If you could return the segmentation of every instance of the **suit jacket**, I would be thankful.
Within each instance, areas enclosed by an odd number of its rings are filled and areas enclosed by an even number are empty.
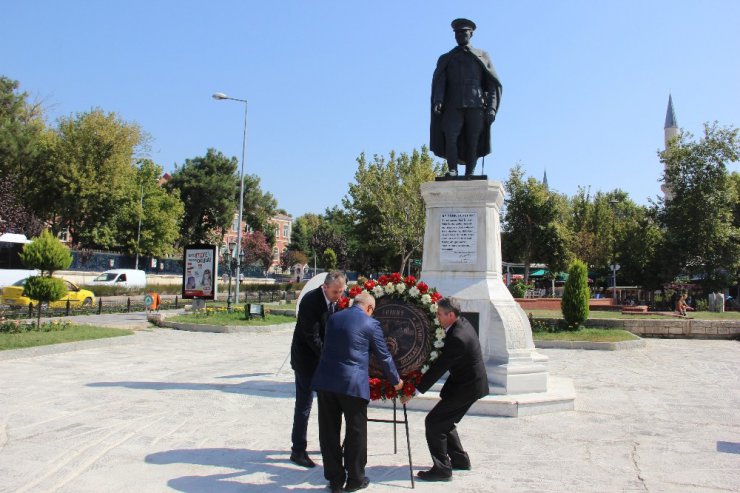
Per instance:
[[[426,392],[445,372],[449,371],[449,375],[439,395],[443,399],[458,401],[474,401],[489,394],[488,379],[478,336],[474,329],[466,319],[459,317],[456,322],[450,327],[445,338],[445,344],[440,355],[432,364],[423,377],[417,388],[422,393]]]
[[[316,368],[320,357],[323,343],[325,325],[329,315],[326,299],[321,286],[304,295],[299,306],[298,315],[291,346],[291,367],[297,372],[312,375]]]
[[[392,357],[387,348],[380,322],[367,315],[359,306],[354,306],[337,313],[330,318],[326,326],[326,332],[323,350],[319,364],[313,378],[312,388],[370,400],[369,377],[368,368],[371,351],[375,355],[387,379],[394,385],[399,382],[399,377]]]

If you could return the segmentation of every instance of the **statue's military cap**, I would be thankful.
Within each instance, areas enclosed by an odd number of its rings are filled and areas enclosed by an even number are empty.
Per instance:
[[[463,18],[459,18],[452,21],[451,24],[452,29],[455,31],[467,29],[474,31],[476,28],[476,24],[472,21],[468,19]]]

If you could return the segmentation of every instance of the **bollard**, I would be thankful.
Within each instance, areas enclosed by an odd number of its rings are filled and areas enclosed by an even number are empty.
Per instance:
[[[175,300],[175,309],[178,309],[178,295],[176,295]]]
[[[71,305],[69,298],[66,302],[66,315],[68,316],[70,315],[70,311]]]
[[[100,314],[102,313],[103,300],[102,296],[100,299],[99,297],[98,314]]]
[[[129,296],[127,299],[127,312],[130,312],[131,310],[131,300]]]

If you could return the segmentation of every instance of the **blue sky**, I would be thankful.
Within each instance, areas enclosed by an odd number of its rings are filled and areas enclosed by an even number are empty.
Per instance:
[[[263,188],[273,193],[282,207],[295,216],[339,204],[354,176],[357,156],[411,151],[428,143],[430,82],[437,57],[455,46],[450,20],[467,16],[479,25],[471,44],[489,52],[503,84],[502,104],[493,129],[492,152],[484,166],[490,179],[505,180],[511,167],[520,161],[527,173],[540,179],[546,168],[551,188],[572,195],[579,185],[604,191],[621,188],[640,204],[659,195],[660,165],[656,152],[663,144],[663,129],[668,93],[672,93],[679,126],[700,136],[703,122],[714,121],[734,126],[740,125],[739,2],[734,0],[574,1],[376,1],[372,2],[308,1],[43,1],[5,2],[0,23],[0,73],[20,81],[22,89],[44,101],[50,120],[99,106],[141,126],[153,139],[150,156],[167,170],[213,147],[230,156],[241,156],[244,105],[210,98],[215,91],[250,101],[245,172],[261,176]]]

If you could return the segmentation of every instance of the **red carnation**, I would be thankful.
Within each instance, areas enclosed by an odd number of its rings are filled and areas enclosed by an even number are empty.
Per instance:
[[[423,282],[419,282],[416,286],[418,290],[419,290],[421,294],[425,294],[428,292],[429,288],[427,284]]]
[[[362,287],[356,285],[351,288],[350,287],[349,294],[348,292],[350,298],[353,298],[359,294],[363,291]]]
[[[392,273],[390,276],[390,281],[395,284],[399,283],[402,281],[402,277],[399,273],[395,272],[397,273]]]
[[[366,290],[370,291],[374,288],[376,284],[374,280],[373,281],[372,279],[365,282],[364,286]]]
[[[337,306],[339,310],[344,309],[348,307],[349,305],[349,301],[350,301],[348,297],[343,296],[342,295],[337,302]]]
[[[397,392],[393,386],[388,383],[387,383],[384,390],[385,390],[385,397],[389,399],[393,399],[397,396]]]
[[[443,299],[443,297],[440,293],[435,291],[436,292],[431,293],[431,299],[433,303],[436,303],[442,299]]]
[[[417,279],[413,276],[409,275],[404,280],[404,282],[408,288],[409,288],[413,287],[416,283]]]
[[[384,286],[388,284],[388,277],[385,275],[381,275],[378,280],[378,284],[382,286]]]

